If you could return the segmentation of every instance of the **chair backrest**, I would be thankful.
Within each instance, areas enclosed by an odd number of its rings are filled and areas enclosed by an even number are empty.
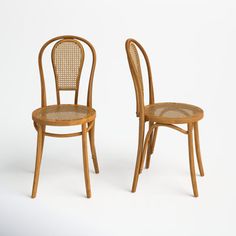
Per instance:
[[[150,63],[147,55],[144,49],[141,45],[140,43],[133,39],[128,39],[126,42],[126,51],[130,69],[134,84],[136,96],[136,112],[137,116],[144,116],[144,90],[142,74],[141,65],[138,51],[141,51],[146,63],[148,73],[149,89],[149,104],[153,104],[154,102],[154,93],[152,75]]]
[[[94,74],[96,63],[96,54],[95,50],[93,46],[90,42],[83,38],[75,36],[69,35],[59,36],[51,39],[44,44],[41,49],[39,53],[38,60],[40,75],[41,83],[41,103],[42,107],[47,106],[46,92],[44,75],[42,61],[43,54],[47,46],[51,44],[51,43],[55,43],[52,49],[51,53],[51,57],[53,69],[55,77],[56,88],[57,104],[60,104],[60,90],[70,90],[75,92],[75,96],[74,103],[77,104],[78,102],[79,85],[80,79],[81,74],[84,61],[84,50],[83,46],[81,42],[85,43],[90,48],[92,55],[92,62],[89,80],[87,96],[87,106],[92,107],[92,90]]]

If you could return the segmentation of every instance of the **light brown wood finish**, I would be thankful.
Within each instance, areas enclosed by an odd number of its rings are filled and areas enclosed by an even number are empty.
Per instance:
[[[126,51],[129,65],[135,89],[136,99],[136,113],[139,118],[139,137],[137,155],[132,188],[132,192],[136,191],[139,175],[142,171],[145,159],[146,157],[146,168],[149,168],[150,164],[151,154],[153,153],[159,126],[163,126],[174,129],[184,134],[188,134],[189,158],[190,170],[194,196],[197,197],[198,195],[194,163],[193,142],[193,126],[194,128],[194,137],[199,168],[201,176],[204,175],[200,151],[198,128],[198,121],[203,118],[204,111],[199,107],[183,103],[155,103],[154,95],[153,82],[150,63],[147,54],[141,44],[133,39],[128,39],[126,42]],[[149,105],[144,105],[144,94],[141,65],[139,57],[139,51],[142,53],[147,67],[149,86]],[[175,125],[178,124],[186,124],[188,127],[187,131]],[[149,122],[149,128],[145,136],[145,122]]]
[[[193,134],[192,136],[193,127],[192,123],[189,123],[188,126],[188,142],[189,156],[189,160],[190,170],[192,185],[195,198],[196,197],[198,197],[198,193],[196,177],[194,162],[194,158],[193,145]]]
[[[96,174],[99,170],[95,148],[94,125],[96,116],[96,112],[92,107],[92,95],[93,81],[96,63],[96,53],[94,48],[90,42],[83,38],[70,35],[56,37],[46,42],[42,47],[39,53],[38,60],[41,84],[41,108],[36,109],[32,114],[34,125],[38,133],[37,151],[33,187],[32,194],[32,198],[36,197],[39,175],[40,166],[42,158],[43,145],[45,136],[64,138],[78,136],[82,135],[84,171],[87,197],[91,197],[91,193],[88,163],[87,140],[87,133],[89,132],[92,157],[93,162]],[[55,77],[57,105],[47,105],[45,82],[42,59],[45,50],[51,43],[55,43],[52,49],[51,58]],[[78,104],[79,86],[80,78],[84,60],[84,51],[82,43],[86,44],[90,49],[92,56],[92,62],[88,84],[87,101],[87,106]],[[82,125],[82,131],[73,133],[59,134],[46,132],[46,126],[71,126],[74,125]],[[74,104],[61,104],[60,97],[60,90],[66,90],[75,92]]]
[[[150,140],[153,141],[151,140],[153,131],[157,126],[158,128],[158,124],[152,124],[154,125],[150,125],[150,127],[146,135],[145,141],[143,146],[142,157],[140,168],[139,174],[140,172],[141,174],[142,170],[144,161],[145,153],[147,152],[147,148],[149,148],[150,142]]]
[[[83,124],[82,127],[82,140],[83,156],[84,173],[85,182],[87,197],[90,198],[91,196],[90,178],[89,173],[89,166],[88,159],[87,142],[87,135],[86,124]]]
[[[204,176],[204,171],[202,162],[201,157],[200,146],[199,141],[199,137],[198,124],[196,121],[194,124],[194,131],[195,147],[196,153],[198,165],[201,177],[202,176]]]
[[[135,167],[134,180],[133,178],[132,192],[135,192],[137,187],[139,172],[140,174],[140,167],[142,159],[142,153],[143,147],[145,126],[144,125],[144,119],[143,121],[140,117],[139,124],[139,134],[138,143],[137,158]]]
[[[151,148],[151,152],[149,156],[147,156],[145,167],[147,170],[150,166],[151,154],[153,154],[156,141],[158,129],[158,128],[157,126],[154,130],[153,139],[152,138]]]
[[[44,74],[42,60],[43,54],[48,45],[49,45],[54,42],[61,40],[70,39],[68,40],[72,39],[80,41],[84,43],[90,48],[92,55],[92,64],[90,72],[88,89],[87,100],[87,105],[88,107],[92,107],[92,92],[94,75],[96,63],[96,53],[94,48],[92,44],[87,40],[81,37],[69,35],[65,35],[63,36],[59,36],[51,39],[44,44],[41,49],[39,53],[38,60],[39,68],[41,83],[41,101],[42,107],[43,107],[47,106],[46,91]],[[77,89],[73,89],[75,92],[75,104],[77,104],[76,101],[78,100],[76,96],[78,96],[78,94]],[[58,89],[57,87],[57,91],[58,93]]]
[[[155,128],[152,132],[149,142],[147,152],[147,154],[145,168],[149,168],[148,167],[150,164],[151,154],[153,153],[152,148],[153,144],[154,134],[156,130]],[[153,124],[153,122],[149,122],[149,129]]]
[[[45,136],[46,136],[45,133],[46,135],[45,129],[46,131],[46,126],[42,125],[41,128],[42,126],[42,147],[40,159],[40,167],[41,165],[42,159],[44,146]]]
[[[146,137],[148,137],[147,143],[148,141],[148,143],[144,145],[148,145],[148,147],[147,152],[145,148],[144,147],[145,152],[142,153],[141,163],[139,173],[142,173],[143,168],[145,159],[145,155],[147,159],[150,159],[151,153],[151,145],[152,141],[153,129],[152,131],[151,128],[153,124],[153,122],[149,122],[149,130],[150,132],[151,129],[150,135],[150,137],[147,133]]]
[[[59,105],[52,105],[41,108],[36,109],[32,114],[32,118],[37,124],[55,126],[65,126],[80,125],[84,123],[88,123],[94,121],[96,117],[96,112],[93,108],[81,105],[73,104],[63,104]]]
[[[94,165],[95,173],[99,173],[99,168],[98,164],[96,151],[95,144],[95,120],[94,123],[90,131],[89,132],[90,147],[92,156],[93,163]]]
[[[34,198],[36,197],[38,184],[40,169],[42,156],[43,142],[43,129],[40,125],[38,128],[37,143],[36,159],[35,166],[34,178],[33,185],[32,194],[32,198]]]

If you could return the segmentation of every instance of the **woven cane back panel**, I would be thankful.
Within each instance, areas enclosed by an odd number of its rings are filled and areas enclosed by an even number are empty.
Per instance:
[[[52,50],[52,60],[55,77],[56,81],[57,89],[60,90],[75,90],[78,88],[79,84],[80,77],[83,65],[84,59],[84,52],[83,47],[78,41],[70,39],[66,39],[60,41],[55,44]]]
[[[135,68],[133,68],[135,71],[135,75],[138,77],[136,78],[135,79],[139,80],[141,86],[142,92],[143,90],[143,86],[142,73],[141,69],[140,60],[139,56],[138,51],[134,43],[131,43],[130,46],[130,57],[131,55],[132,64],[133,64]]]

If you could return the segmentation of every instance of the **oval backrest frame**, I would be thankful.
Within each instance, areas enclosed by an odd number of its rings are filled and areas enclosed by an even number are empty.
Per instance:
[[[49,40],[44,44],[40,50],[38,57],[38,62],[40,75],[41,85],[41,106],[43,107],[47,106],[46,91],[44,75],[42,61],[43,54],[46,48],[52,43],[56,41],[71,40],[77,40],[81,45],[83,47],[80,41],[84,43],[90,48],[92,55],[92,63],[90,72],[88,88],[87,97],[87,105],[88,107],[92,107],[92,92],[94,75],[96,64],[96,52],[92,44],[87,40],[81,37],[70,35],[63,35],[65,36],[61,36],[55,37]],[[75,99],[74,103],[77,104],[78,100],[78,90],[79,89],[75,90]],[[60,104],[59,90],[56,85],[57,95],[57,103]]]
[[[126,40],[126,51],[129,65],[132,77],[134,83],[136,98],[136,113],[138,117],[143,116],[144,116],[144,93],[142,75],[141,69],[140,60],[137,48],[140,50],[144,58],[147,67],[149,86],[149,104],[153,104],[154,102],[154,93],[152,75],[149,59],[146,52],[140,43],[135,40],[130,38]],[[135,47],[134,46],[136,47],[137,57],[136,62],[135,62],[131,52],[131,47]],[[140,69],[138,68],[140,65]]]

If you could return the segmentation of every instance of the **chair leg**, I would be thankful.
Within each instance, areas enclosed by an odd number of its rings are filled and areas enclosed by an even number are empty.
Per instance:
[[[99,168],[97,158],[95,144],[94,138],[95,139],[94,135],[95,129],[95,120],[92,128],[89,132],[90,147],[91,149],[93,163],[95,171],[95,173],[99,173]]]
[[[143,147],[144,133],[144,129],[145,121],[142,119],[140,119],[139,122],[139,136],[138,143],[137,158],[136,162],[134,175],[133,180],[132,188],[132,192],[135,192],[136,190],[138,181],[139,173],[141,162]]]
[[[139,173],[142,173],[143,168],[145,160],[145,156],[146,158],[146,162],[148,158],[149,160],[151,156],[151,145],[153,133],[153,130],[152,132],[149,139],[148,144],[147,152],[143,153],[141,160],[141,163]],[[149,122],[149,130],[150,128],[153,124],[153,122]]]
[[[44,146],[45,135],[45,132],[46,126],[42,126],[42,152],[40,160],[40,167],[41,165],[42,158]]]
[[[90,198],[91,196],[91,189],[90,185],[89,168],[88,159],[87,142],[87,133],[86,124],[82,124],[82,140],[83,156],[84,173],[84,174],[86,190],[87,198]]]
[[[193,189],[194,197],[198,197],[198,192],[196,178],[194,163],[194,159],[193,146],[193,137],[192,133],[193,127],[192,123],[189,123],[188,126],[188,143],[189,155],[189,159],[190,169],[192,185]]]
[[[154,131],[154,133],[152,145],[151,150],[151,154],[153,154],[155,146],[157,136],[158,128],[157,126]]]
[[[202,162],[201,157],[200,146],[199,141],[199,137],[198,124],[196,121],[194,124],[194,131],[195,145],[197,160],[200,173],[201,176],[204,176],[204,171]]]
[[[42,157],[43,143],[43,135],[44,137],[43,131],[43,127],[39,126],[38,127],[37,144],[36,158],[35,167],[34,178],[33,183],[32,196],[30,197],[34,198],[36,197],[38,184],[39,177],[40,171],[41,161]]]
[[[150,161],[152,153],[153,155],[156,140],[158,128],[159,127],[155,128],[151,138],[150,143],[148,150],[149,153],[150,151],[150,155],[147,155],[147,157],[145,167],[147,170],[150,166]]]

